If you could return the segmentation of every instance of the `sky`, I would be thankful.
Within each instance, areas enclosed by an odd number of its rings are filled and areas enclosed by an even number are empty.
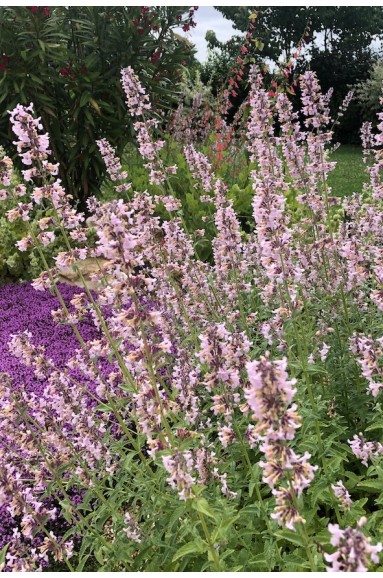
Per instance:
[[[208,30],[214,30],[219,41],[226,41],[235,34],[239,34],[240,32],[234,29],[230,21],[223,18],[223,16],[212,6],[200,6],[194,17],[197,24],[197,26],[186,35],[188,39],[196,45],[197,51],[196,57],[201,62],[207,61],[207,45],[205,39],[205,35]]]

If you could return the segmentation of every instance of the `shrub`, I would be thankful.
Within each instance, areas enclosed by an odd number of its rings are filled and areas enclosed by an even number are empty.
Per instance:
[[[140,75],[153,93],[156,108],[171,107],[181,78],[183,66],[192,62],[192,52],[187,42],[174,32],[179,25],[186,30],[195,24],[193,20],[194,9],[186,7],[148,7],[130,6],[100,7],[2,7],[0,11],[0,71],[1,103],[5,112],[2,116],[0,130],[7,149],[11,148],[12,139],[9,133],[7,112],[20,102],[27,106],[33,100],[36,111],[50,132],[52,149],[60,164],[59,175],[67,191],[85,208],[85,199],[98,191],[104,174],[104,167],[95,141],[103,136],[108,138],[120,152],[131,138],[130,118],[127,114],[119,81],[120,67],[133,65],[140,69]]]
[[[356,97],[362,109],[365,116],[370,120],[376,115],[380,108],[380,100],[382,92],[383,74],[383,63],[381,60],[377,60],[373,65],[370,73],[370,77],[357,85],[356,90]]]

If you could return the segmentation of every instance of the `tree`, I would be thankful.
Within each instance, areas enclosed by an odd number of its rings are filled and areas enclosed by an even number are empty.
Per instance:
[[[383,35],[383,12],[381,7],[368,6],[364,7],[328,6],[300,6],[290,7],[260,6],[224,7],[215,7],[226,18],[232,21],[234,27],[243,32],[247,30],[250,14],[257,13],[255,34],[264,44],[264,54],[276,62],[282,54],[287,60],[306,30],[305,42],[313,47],[323,45],[324,51],[340,50],[347,53],[356,53],[367,50],[375,37]]]
[[[45,127],[50,134],[53,154],[60,163],[60,176],[67,191],[80,201],[83,208],[86,197],[98,191],[105,169],[96,144],[97,139],[106,137],[120,154],[129,139],[131,121],[125,106],[125,99],[120,82],[120,72],[122,67],[133,66],[150,92],[154,107],[169,106],[175,98],[184,66],[193,61],[193,50],[174,30],[181,25],[185,31],[195,24],[193,20],[194,10],[187,7],[94,6],[50,7],[0,7],[0,102],[2,106],[0,133],[6,148],[10,149],[12,140],[7,112],[19,102],[25,104],[34,103],[36,112],[42,119]]]
[[[217,10],[221,12],[224,17],[232,21],[234,27],[243,32],[248,30],[250,14],[257,14],[254,32],[254,36],[261,41],[263,45],[262,56],[269,58],[277,62],[281,55],[287,60],[290,58],[292,50],[296,47],[302,36],[305,32],[307,26],[310,21],[311,13],[310,8],[305,6],[293,7],[253,7],[244,6],[240,7],[216,7]],[[311,31],[308,41],[311,41],[312,36]]]

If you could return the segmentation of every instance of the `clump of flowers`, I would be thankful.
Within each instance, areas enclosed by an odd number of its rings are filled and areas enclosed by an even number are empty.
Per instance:
[[[359,435],[354,435],[352,440],[347,440],[355,456],[359,458],[364,465],[367,466],[369,461],[379,456],[383,453],[383,446],[380,442],[372,441],[367,441],[361,432]]]
[[[383,368],[378,360],[383,360],[383,350],[382,348],[383,338],[374,340],[370,337],[354,334],[350,341],[351,341],[350,347],[356,358],[357,362],[361,368],[362,374],[367,380],[369,384],[368,391],[373,397],[377,397],[383,387]]]

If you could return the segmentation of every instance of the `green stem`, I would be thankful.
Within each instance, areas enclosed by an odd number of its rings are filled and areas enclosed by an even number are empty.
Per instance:
[[[215,567],[217,572],[222,572],[219,559],[217,553],[217,552],[212,543],[211,538],[205,519],[203,512],[199,512],[199,516],[202,527],[213,559]]]

